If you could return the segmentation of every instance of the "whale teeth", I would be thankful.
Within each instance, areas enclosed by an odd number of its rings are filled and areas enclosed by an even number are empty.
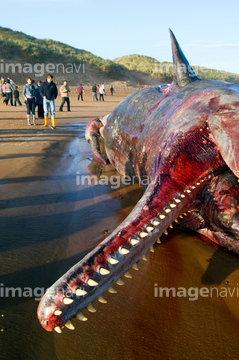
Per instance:
[[[139,240],[135,239],[131,239],[130,242],[133,246],[134,246],[139,243]]]
[[[204,182],[204,179],[201,179],[200,182]]]
[[[118,279],[116,282],[116,284],[121,286],[125,284],[121,279]]]
[[[155,227],[156,226],[160,224],[161,223],[157,220],[153,220],[152,223]]]
[[[77,319],[81,321],[87,321],[88,319],[86,316],[85,317],[83,313],[78,313],[76,316]]]
[[[107,303],[107,300],[103,298],[105,297],[101,296],[98,298],[98,301],[101,303],[105,303],[103,304]]]
[[[67,305],[71,304],[74,300],[70,298],[66,297],[63,299],[63,303],[66,305]]]
[[[109,260],[108,260],[111,265],[114,265],[118,263],[119,261],[118,260],[113,258],[109,258]]]
[[[136,263],[131,267],[135,270],[139,270],[139,269]]]
[[[171,228],[173,228],[173,225],[171,224],[168,226]]]
[[[185,194],[180,194],[180,196],[181,198],[185,198]]]
[[[150,248],[151,253],[152,252],[154,252],[154,249],[152,245]]]
[[[161,244],[161,241],[159,237],[156,242],[159,244]]]
[[[179,199],[175,199],[173,200],[177,203],[180,203],[182,201]]]
[[[117,291],[112,287],[111,286],[108,290],[108,292],[113,293],[117,293]]]
[[[147,261],[147,259],[145,255],[143,255],[142,258],[142,260]]]
[[[186,190],[187,193],[191,193],[191,190],[189,189]]]
[[[191,185],[192,189],[195,189],[197,187],[193,185],[192,187]]]
[[[176,206],[176,204],[170,204],[168,205],[172,208],[175,208]]]
[[[98,282],[97,282],[92,279],[88,279],[87,284],[90,286],[97,286],[98,284]]]
[[[174,222],[178,223],[178,221],[179,220],[175,219]]]
[[[71,321],[69,320],[65,323],[65,327],[66,327],[71,330],[75,330],[75,328]]]
[[[99,273],[102,275],[107,275],[111,272],[109,270],[104,268],[100,268]]]
[[[87,307],[88,311],[91,312],[96,312],[96,309],[91,305],[93,304],[89,304]]]
[[[184,213],[182,214],[186,216],[187,214],[188,213]]]
[[[143,231],[141,232],[140,232],[139,236],[142,238],[149,236],[147,235],[149,234]]]
[[[62,311],[60,310],[55,310],[54,313],[54,315],[58,316],[62,314]]]
[[[83,296],[87,294],[87,291],[86,291],[82,289],[76,289],[76,292],[75,292],[77,296]]]
[[[164,232],[165,235],[168,235],[168,233],[166,229]]]
[[[200,182],[197,182],[196,185],[200,185]]]
[[[149,232],[152,232],[154,229],[154,227],[150,226],[146,226],[146,230]]]
[[[183,218],[183,216],[181,215],[179,215],[179,218]]]
[[[61,326],[58,326],[54,328],[55,331],[60,334],[61,332],[62,334],[62,331],[60,327]]]
[[[165,217],[165,215],[161,214],[159,216],[160,219],[164,219]]]
[[[165,213],[167,213],[171,212],[171,209],[167,209],[169,208],[165,209]]]
[[[127,273],[124,273],[124,276],[127,278],[132,278],[131,274],[129,272],[125,272]]]
[[[120,251],[121,254],[124,255],[128,254],[130,251],[130,250],[123,248],[121,248]]]

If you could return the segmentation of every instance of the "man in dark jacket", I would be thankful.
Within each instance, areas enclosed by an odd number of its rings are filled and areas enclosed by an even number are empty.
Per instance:
[[[56,85],[53,81],[53,76],[49,74],[47,77],[46,81],[44,81],[41,85],[40,89],[40,93],[43,98],[43,102],[44,114],[45,123],[44,126],[48,126],[48,118],[49,108],[50,110],[51,116],[52,128],[55,129],[55,100],[57,97],[58,93]]]

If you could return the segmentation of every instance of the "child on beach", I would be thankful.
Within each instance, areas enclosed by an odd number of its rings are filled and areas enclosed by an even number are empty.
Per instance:
[[[30,117],[31,112],[32,114],[33,125],[36,125],[35,118],[35,100],[36,94],[34,86],[32,83],[32,79],[29,77],[27,78],[26,79],[26,83],[23,88],[22,94],[25,100],[26,100],[27,114],[27,124],[31,126]]]
[[[22,106],[22,105],[19,99],[19,95],[18,86],[15,86],[14,89],[14,106],[16,106],[17,101],[19,105]]]

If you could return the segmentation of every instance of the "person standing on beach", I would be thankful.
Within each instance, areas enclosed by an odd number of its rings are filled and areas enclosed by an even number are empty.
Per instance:
[[[83,94],[84,90],[82,84],[80,84],[77,88],[78,96],[78,101],[81,97],[82,102],[83,100]]]
[[[6,96],[3,102],[7,105],[8,105],[9,99],[12,107],[13,105],[12,91],[12,87],[10,83],[10,82],[9,78],[6,83]]]
[[[111,86],[110,88],[111,96],[113,96],[114,89],[112,85]]]
[[[40,89],[42,81],[41,83],[40,79],[37,83],[37,86],[35,86],[36,94],[36,104],[38,108],[38,118],[40,119],[44,119],[43,101],[43,99],[40,93]]]
[[[40,89],[40,93],[43,98],[43,102],[44,114],[45,123],[44,126],[48,126],[48,118],[49,108],[50,110],[51,116],[52,128],[55,129],[55,100],[57,97],[58,93],[56,85],[53,81],[53,76],[49,74],[47,77],[46,81],[44,81],[41,85]]]
[[[98,102],[97,93],[97,89],[96,85],[97,84],[93,85],[92,90],[92,100],[93,102],[95,97]]]
[[[99,87],[100,100],[101,102],[101,98],[103,102],[104,100],[104,89],[102,85]]]
[[[32,114],[33,125],[36,125],[35,118],[35,99],[36,95],[35,88],[30,77],[29,77],[27,78],[26,79],[26,83],[23,88],[22,94],[26,102],[27,112],[27,124],[30,125],[31,125],[30,118],[31,112]]]
[[[19,105],[22,106],[22,105],[19,99],[19,95],[18,86],[15,86],[14,91],[14,106],[16,106],[17,101]]]
[[[5,97],[6,95],[6,81],[3,80],[2,89],[2,96]],[[3,101],[4,103],[4,100]]]
[[[63,84],[60,88],[61,98],[62,96],[62,101],[59,111],[63,111],[63,107],[66,101],[67,105],[67,111],[70,111],[70,105],[69,94],[70,90],[68,85],[67,84],[67,80],[65,80],[64,79]]]

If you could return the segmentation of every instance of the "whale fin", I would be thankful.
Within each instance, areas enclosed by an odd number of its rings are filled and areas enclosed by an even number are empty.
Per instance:
[[[181,88],[192,82],[199,80],[185,56],[178,43],[171,29],[169,29],[171,40],[172,48],[173,62],[175,77],[175,81],[178,87]]]

